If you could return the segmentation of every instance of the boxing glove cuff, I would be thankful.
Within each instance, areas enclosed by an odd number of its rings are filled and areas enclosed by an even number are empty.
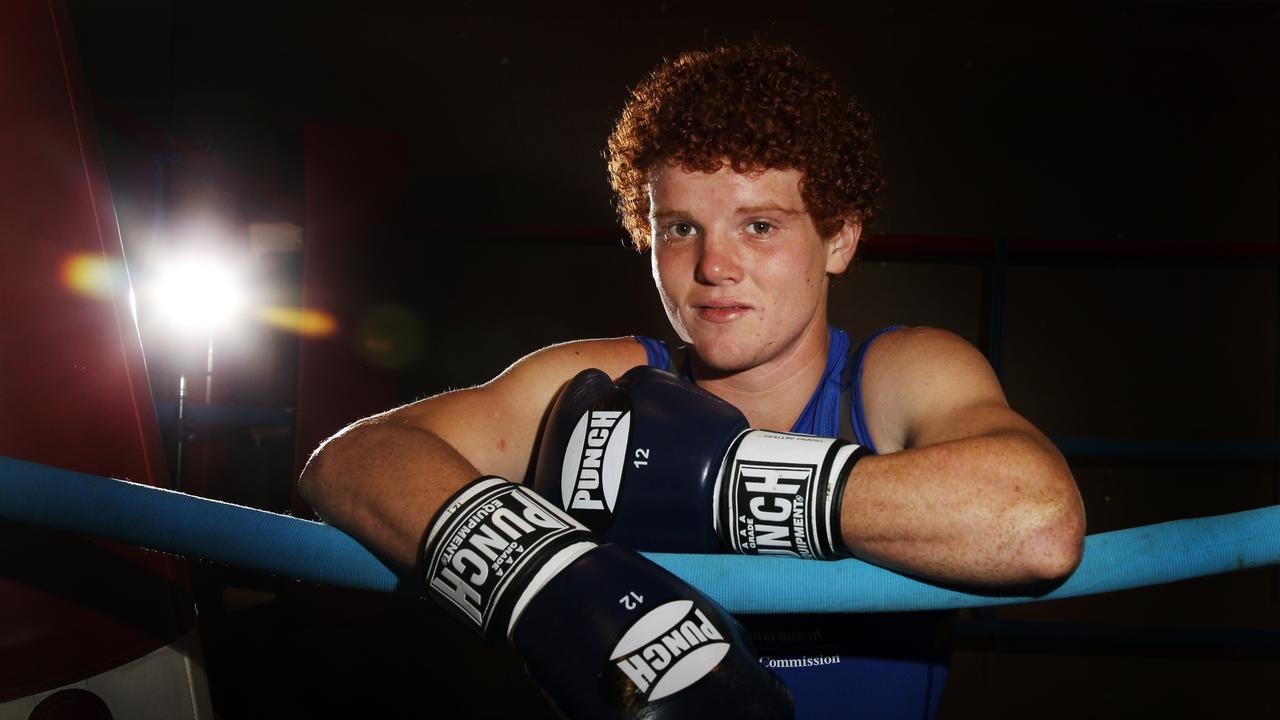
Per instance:
[[[845,485],[855,463],[870,452],[863,447],[838,439],[769,431],[744,431],[731,445],[717,478],[715,526],[720,538],[733,553],[757,555],[777,555],[813,559],[832,560],[851,556],[843,542],[840,527],[840,512]]]

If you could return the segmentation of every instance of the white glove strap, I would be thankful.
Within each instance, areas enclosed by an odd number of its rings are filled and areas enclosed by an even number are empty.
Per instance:
[[[739,554],[776,555],[815,559],[834,559],[848,556],[839,532],[839,507],[845,480],[854,462],[867,452],[862,447],[837,439],[768,431],[749,431],[738,437],[726,456],[717,483],[716,530],[731,550]]]

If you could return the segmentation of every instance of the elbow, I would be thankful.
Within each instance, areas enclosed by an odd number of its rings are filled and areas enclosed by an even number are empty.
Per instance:
[[[1077,498],[1075,502],[1066,502],[1042,515],[1041,520],[1028,529],[1021,542],[1024,573],[1030,581],[1054,583],[1066,580],[1079,566],[1083,557],[1085,530],[1085,518],[1083,508]]]
[[[324,517],[325,498],[328,493],[328,482],[331,475],[328,471],[330,449],[330,441],[326,441],[314,451],[308,459],[297,481],[297,489],[300,496],[314,510],[318,516]]]
[[[1023,576],[1033,583],[1055,584],[1066,580],[1079,566],[1083,558],[1086,523],[1084,505],[1072,473],[1057,451],[1050,453],[1029,453],[1027,457],[1034,460],[1034,464],[1023,467],[1027,491],[1018,511],[1021,536],[1016,546]]]
[[[344,474],[340,468],[347,464],[344,457],[352,443],[352,435],[360,435],[363,431],[359,424],[345,429],[324,441],[310,456],[299,477],[297,487],[299,495],[309,504],[319,517],[326,520],[334,505],[342,495],[341,479]]]
[[[323,472],[319,469],[322,463],[320,449],[316,449],[308,459],[304,468],[297,481],[297,489],[299,494],[306,502],[314,507],[319,496],[321,482],[320,477]]]

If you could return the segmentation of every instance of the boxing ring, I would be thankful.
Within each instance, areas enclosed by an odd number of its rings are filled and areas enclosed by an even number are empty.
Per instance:
[[[831,562],[807,562],[781,558],[647,553],[648,557],[705,592],[733,613],[875,612],[956,609],[1060,599],[1160,584],[1280,563],[1280,505],[1235,513],[1175,521],[1091,535],[1086,538],[1084,558],[1078,570],[1060,586],[1038,594],[970,592],[923,582],[853,559]],[[0,519],[81,534],[301,581],[383,592],[416,591],[347,534],[325,524],[139,484],[0,457]]]
[[[41,129],[39,148],[59,147],[61,154],[33,156],[12,164],[10,217],[24,218],[27,236],[54,239],[0,248],[0,275],[25,293],[9,307],[39,307],[41,318],[13,316],[1,324],[9,364],[4,412],[17,419],[0,441],[0,523],[26,544],[10,546],[12,615],[15,633],[50,651],[30,683],[14,683],[10,694],[36,701],[108,667],[129,670],[144,651],[171,646],[191,651],[183,668],[200,667],[191,583],[187,558],[265,578],[273,589],[298,586],[301,596],[322,595],[313,585],[381,592],[419,610],[417,579],[400,577],[351,537],[324,523],[163,489],[168,476],[160,429],[284,427],[301,454],[310,450],[298,408],[252,408],[196,403],[182,415],[150,394],[136,323],[126,304],[127,279],[104,298],[72,297],[49,283],[43,273],[72,251],[123,263],[120,235],[76,60],[70,55],[65,14],[56,0],[46,7],[14,5],[0,54],[31,66],[29,119],[11,125]],[[1083,563],[1066,581],[1053,587],[990,589],[951,587],[912,578],[857,560],[816,562],[724,555],[647,554],[651,558],[736,613],[876,613],[994,607],[1075,598],[1280,565],[1280,504],[1250,510],[1132,527],[1087,536]],[[999,372],[1003,353],[1008,274],[1010,262],[1051,258],[1088,263],[1096,259],[1280,263],[1280,249],[1272,245],[1229,243],[1088,243],[896,236],[871,243],[863,260],[934,259],[978,265],[985,271],[984,351]],[[1133,441],[1054,437],[1060,451],[1072,458],[1241,463],[1280,467],[1280,443],[1268,441]],[[1163,650],[1214,644],[1259,648],[1273,657],[1280,641],[1274,629],[1224,628],[1208,631],[1180,628],[1148,643]],[[1053,641],[1064,628],[987,618],[968,625],[1010,640]],[[136,652],[126,625],[139,616],[140,596],[157,624],[173,621]],[[43,619],[54,631],[32,632],[35,608],[53,597],[84,607]],[[314,248],[352,228],[322,228],[307,217],[308,243]],[[203,678],[181,678],[178,694],[207,692]],[[162,143],[155,151],[194,158],[195,149]],[[96,645],[105,659],[68,667]],[[9,655],[35,667],[29,647]],[[113,643],[85,619],[114,628]],[[79,583],[108,598],[68,592]],[[1082,639],[1106,641],[1107,625]],[[120,693],[144,695],[135,679]],[[137,565],[150,567],[146,573],[114,574]],[[53,366],[77,368],[77,374],[53,374]],[[123,544],[105,550],[88,538]],[[202,624],[219,611],[202,607]],[[332,407],[346,421],[360,415]],[[39,577],[23,574],[41,564]],[[120,553],[116,565],[101,561]]]

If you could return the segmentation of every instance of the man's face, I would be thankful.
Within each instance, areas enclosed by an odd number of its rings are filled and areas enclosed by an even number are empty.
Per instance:
[[[650,185],[653,275],[667,314],[679,337],[695,346],[700,360],[714,369],[732,372],[758,367],[804,346],[819,333],[825,338],[828,273],[843,273],[851,259],[859,228],[848,223],[834,238],[824,241],[819,235],[799,192],[800,171],[770,170],[755,174],[739,174],[726,166],[714,173],[690,172],[665,164],[654,173]]]

